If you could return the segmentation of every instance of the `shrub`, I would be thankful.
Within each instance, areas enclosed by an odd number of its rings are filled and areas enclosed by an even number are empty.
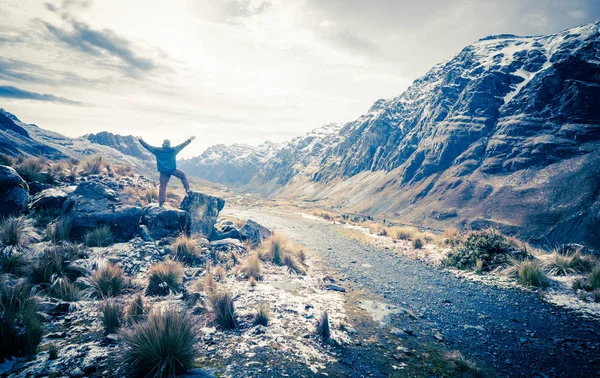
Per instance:
[[[171,246],[171,250],[173,251],[174,255],[174,259],[190,266],[200,255],[200,251],[197,244],[197,240],[189,237],[185,235],[181,235],[175,240]]]
[[[42,182],[46,180],[45,165],[43,160],[36,158],[25,158],[16,168],[17,171],[27,182],[36,181]]]
[[[56,278],[66,278],[73,281],[87,273],[85,269],[74,264],[72,262],[83,255],[81,249],[75,245],[67,243],[63,243],[45,249],[41,256],[33,265],[31,279],[34,284],[51,284]]]
[[[92,273],[92,286],[98,296],[104,298],[118,295],[123,291],[126,286],[126,280],[123,269],[120,267],[111,263],[107,263]]]
[[[600,288],[600,266],[595,266],[597,267],[593,268],[590,274],[589,279],[589,284],[591,288],[591,290],[595,290]]]
[[[270,313],[269,308],[266,304],[262,303],[264,304],[259,305],[256,313],[254,317],[254,325],[258,325],[267,326],[269,321]]]
[[[105,247],[110,246],[113,242],[113,234],[108,225],[101,225],[91,230],[87,231],[84,237],[85,244],[90,247]]]
[[[121,326],[122,320],[122,312],[121,307],[117,301],[113,300],[105,300],[101,306],[102,318],[104,329],[104,334],[107,335],[115,332]]]
[[[317,325],[316,331],[317,335],[321,337],[324,341],[325,340],[329,339],[331,335],[330,330],[330,328],[328,316],[328,312],[326,310],[319,319]]]
[[[261,274],[262,269],[260,260],[257,255],[254,254],[248,258],[245,269],[244,269],[246,276],[253,278],[256,280],[261,280],[262,278],[262,272]]]
[[[132,328],[122,332],[125,348],[124,359],[139,376],[150,377],[173,377],[181,374],[193,367],[193,363],[196,356],[195,344],[198,338],[193,321],[188,315],[173,308],[168,308],[161,311],[153,311],[145,321],[135,323]]]
[[[137,322],[144,318],[147,312],[146,309],[142,294],[137,294],[129,303],[127,307],[125,312],[127,317],[130,321]]]
[[[511,257],[518,258],[524,258],[522,251],[518,250],[509,243],[504,236],[494,229],[474,232],[467,237],[455,250],[450,253],[447,260],[447,264],[462,269],[468,269],[474,266],[478,258],[483,261],[483,270],[487,271],[507,263]]]
[[[421,238],[418,237],[414,239],[412,243],[413,248],[417,249],[421,249],[423,246],[423,240],[422,242]]]
[[[168,295],[170,291],[175,293],[180,292],[183,281],[183,277],[184,271],[181,263],[170,260],[167,260],[156,264],[151,267],[148,272],[148,285],[146,291],[147,294],[152,295]]]
[[[549,281],[542,269],[540,264],[536,261],[524,260],[520,261],[515,259],[511,259],[512,266],[506,271],[511,275],[517,279],[519,283],[524,285],[544,288],[549,286]]]
[[[83,172],[89,175],[94,175],[100,174],[106,165],[104,160],[102,156],[97,155],[90,158],[83,163],[82,168]]]
[[[40,310],[38,300],[29,284],[22,279],[14,281],[3,279],[0,283],[0,360],[10,356],[28,355],[34,353],[42,338],[43,330],[43,320],[39,314]]]
[[[31,243],[39,239],[39,236],[35,230],[32,220],[22,216],[13,216],[2,219],[0,222],[0,241],[6,246],[13,246],[19,248],[23,248],[27,246]]]
[[[237,324],[236,319],[236,315],[234,307],[233,295],[229,291],[225,290],[216,290],[209,297],[214,314],[215,313],[217,322],[222,328],[227,329],[231,329],[236,328]]]

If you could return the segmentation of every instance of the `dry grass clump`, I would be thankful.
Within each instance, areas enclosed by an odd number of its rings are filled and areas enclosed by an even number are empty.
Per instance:
[[[282,235],[273,233],[270,237],[262,242],[258,249],[260,258],[264,260],[269,260],[274,264],[282,266],[285,265],[289,267],[293,272],[300,274],[305,274],[306,272],[298,257],[302,249],[285,238]]]
[[[596,264],[596,262],[592,257],[584,256],[578,251],[570,255],[562,254],[555,250],[549,255],[544,257],[543,263],[543,267],[547,270],[550,275],[560,276],[574,274],[587,273],[591,271]]]
[[[141,320],[146,316],[147,312],[146,306],[142,294],[139,293],[132,298],[132,299],[128,304],[125,310],[125,315],[127,319],[133,322],[137,322]]]
[[[102,225],[86,232],[84,238],[85,244],[90,247],[105,247],[109,246],[113,243],[114,239],[113,234],[108,225]]]
[[[180,291],[182,286],[184,273],[183,266],[180,262],[169,260],[164,261],[156,264],[151,267],[148,272],[148,285],[146,291],[147,295],[168,295],[171,291],[176,293]]]
[[[46,171],[46,162],[44,159],[34,158],[27,158],[17,165],[16,170],[19,174],[25,181],[30,182],[35,181],[42,182],[46,181],[47,177]]]
[[[414,239],[412,243],[413,248],[418,249],[424,248],[423,247],[424,244],[422,239],[418,237]]]
[[[51,344],[48,349],[48,359],[50,360],[54,360],[58,359],[59,352],[56,344]]]
[[[124,270],[120,267],[111,263],[107,263],[94,271],[91,278],[92,286],[98,296],[104,298],[119,295],[127,285],[126,278],[124,274]]]
[[[155,202],[158,202],[158,198],[159,192],[158,188],[154,187],[145,190],[142,194],[142,199],[148,204]]]
[[[53,284],[58,278],[66,279],[72,282],[78,278],[87,274],[85,269],[74,264],[73,262],[84,255],[79,246],[68,243],[62,243],[45,249],[41,256],[32,264],[31,281],[35,284],[45,286]]]
[[[270,311],[268,305],[264,303],[263,303],[259,305],[254,317],[254,325],[257,325],[268,326],[270,315]]]
[[[120,164],[115,166],[114,167],[114,171],[117,175],[125,177],[130,177],[134,176],[134,167],[128,164]]]
[[[369,232],[380,236],[388,236],[388,228],[385,226],[381,224],[378,223],[374,223],[370,222],[372,223],[367,223],[366,226],[369,230]]]
[[[152,311],[146,320],[133,324],[133,328],[122,331],[122,335],[125,348],[124,361],[131,366],[138,376],[149,377],[175,377],[192,368],[197,354],[195,347],[198,336],[194,326],[194,321],[186,313],[170,307],[161,311]]]
[[[589,284],[591,288],[591,290],[595,290],[600,289],[600,266],[595,266],[592,270],[589,277]]]
[[[101,173],[107,165],[104,159],[101,155],[98,155],[91,157],[84,162],[83,162],[81,166],[82,172],[88,175],[96,175]]]
[[[248,258],[245,266],[244,271],[247,277],[255,278],[253,279],[257,280],[262,280],[262,269],[261,262],[257,254],[253,254]]]
[[[53,223],[49,224],[46,230],[46,237],[55,244],[62,241],[71,241],[72,217],[60,217]]]
[[[451,375],[452,376],[468,378],[473,378],[484,377],[485,375],[474,362],[467,359],[458,351],[446,353],[445,359],[449,364],[449,368],[452,370]]]
[[[226,278],[226,274],[225,269],[221,266],[217,266],[214,270],[214,276],[219,282],[223,282]]]
[[[67,302],[76,302],[83,298],[85,294],[73,281],[66,277],[58,277],[53,279],[49,287],[48,294],[53,297],[61,300]]]
[[[210,302],[216,317],[216,321],[223,329],[232,329],[237,327],[236,316],[233,295],[229,291],[221,289],[213,292],[209,297]]]
[[[523,285],[543,288],[548,287],[550,283],[539,262],[535,260],[521,260],[512,259],[510,268],[505,269],[507,274],[517,279],[517,281]]]
[[[11,216],[0,220],[0,240],[4,246],[11,246],[19,248],[25,248],[31,243],[38,240],[40,238],[33,225],[33,221],[23,216]]]
[[[24,276],[29,272],[29,268],[30,262],[24,254],[17,251],[6,251],[4,252],[0,252],[0,274],[9,274],[17,276]]]
[[[393,239],[400,240],[412,240],[418,233],[418,229],[414,227],[410,227],[406,226],[407,227],[392,227],[390,231],[390,235],[391,235]]]
[[[483,274],[483,260],[478,258],[475,263],[474,268],[474,272],[479,275]]]
[[[189,237],[186,235],[180,235],[174,242],[171,246],[171,250],[173,251],[174,255],[174,259],[183,263],[187,265],[192,265],[197,258],[198,258],[200,254],[200,250],[198,246],[198,242],[195,238]]]
[[[9,167],[13,167],[16,163],[16,159],[8,155],[0,153],[0,165],[8,166]]]
[[[445,228],[443,236],[444,240],[444,244],[448,246],[453,247],[457,246],[461,241],[461,234],[459,229],[455,227],[451,226],[446,228]]]
[[[316,331],[317,335],[321,337],[324,341],[330,338],[331,334],[330,330],[330,326],[328,317],[328,313],[326,310],[319,319],[317,325]]]
[[[214,277],[208,269],[205,274],[202,282],[202,286],[204,291],[207,295],[211,295],[217,288],[217,283]]]
[[[121,327],[123,315],[121,307],[119,303],[112,299],[111,300],[107,300],[102,303],[101,306],[102,319],[104,328],[104,334],[107,335],[113,333]]]
[[[34,353],[42,338],[43,332],[43,319],[39,314],[40,308],[38,300],[31,286],[24,279],[16,280],[11,280],[0,277],[0,360],[10,356],[15,356],[28,355]]]

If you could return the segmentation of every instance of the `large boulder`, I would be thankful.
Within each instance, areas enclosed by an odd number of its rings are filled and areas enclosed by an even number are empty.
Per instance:
[[[191,221],[189,213],[180,209],[173,209],[160,207],[156,204],[152,204],[143,208],[143,215],[141,219],[141,224],[146,226],[152,238],[159,239],[169,235],[180,233],[188,234],[190,230]]]
[[[29,199],[28,188],[26,183],[13,168],[1,165],[0,166],[0,216],[17,215],[27,210],[27,204]]]
[[[210,240],[219,240],[231,238],[232,239],[241,239],[242,237],[239,230],[235,226],[231,221],[225,220],[219,220],[214,229]]]
[[[48,209],[51,210],[61,210],[64,204],[70,193],[74,191],[75,187],[69,187],[65,188],[52,188],[46,189],[37,194],[33,197],[29,207],[32,210]]]
[[[271,233],[269,229],[250,219],[248,219],[245,224],[240,231],[241,237],[242,240],[246,241],[249,245],[254,246],[258,245],[262,240],[270,237]]]
[[[197,192],[189,192],[180,205],[180,209],[188,212],[191,218],[191,232],[198,233],[210,239],[214,231],[214,226],[220,211],[223,209],[225,202],[223,199]]]
[[[81,235],[86,231],[102,225],[109,226],[117,241],[127,241],[137,235],[141,218],[143,214],[143,209],[139,207],[122,205],[115,191],[109,188],[106,185],[96,182],[89,181],[79,184],[76,190],[68,197],[63,206],[63,215],[71,218],[72,222],[72,231],[75,236]]]

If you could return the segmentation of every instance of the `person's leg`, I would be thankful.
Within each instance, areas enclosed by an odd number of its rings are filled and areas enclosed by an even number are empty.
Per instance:
[[[176,169],[172,174],[176,177],[180,179],[187,193],[190,189],[190,185],[186,175],[184,172],[178,169]]]
[[[160,175],[159,184],[160,182],[159,189],[159,194],[158,198],[159,202],[159,204],[161,207],[166,200],[166,193],[167,185],[170,179],[171,174],[161,172]]]

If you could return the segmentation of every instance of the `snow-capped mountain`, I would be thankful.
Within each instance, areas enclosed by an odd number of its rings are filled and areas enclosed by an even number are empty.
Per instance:
[[[594,22],[547,36],[518,37],[510,34],[484,38],[467,47],[449,61],[437,65],[396,98],[376,101],[366,114],[323,137],[312,148],[310,136],[296,139],[280,149],[251,179],[247,175],[239,181],[229,176],[227,184],[240,186],[244,189],[313,200],[322,200],[347,210],[397,217],[431,226],[442,226],[448,222],[475,227],[495,225],[509,232],[520,232],[522,236],[539,240],[584,242],[600,247],[600,23]]]

